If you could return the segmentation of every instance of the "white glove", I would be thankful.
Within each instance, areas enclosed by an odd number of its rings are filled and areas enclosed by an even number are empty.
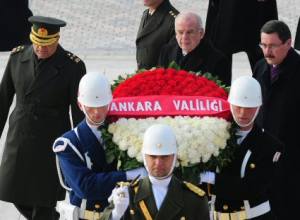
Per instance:
[[[129,197],[128,186],[124,186],[114,189],[112,195],[109,197],[112,197],[112,201],[114,205],[114,209],[112,210],[112,214],[111,219],[114,220],[118,220],[123,216],[127,209],[129,205]]]
[[[201,172],[200,175],[200,184],[205,183],[215,184],[215,173],[213,172],[208,171],[204,172]]]
[[[141,176],[138,178],[142,178],[147,176],[148,174],[145,168],[144,167],[140,167],[140,168],[133,169],[128,171],[126,171],[126,179],[128,180],[132,180],[138,176],[139,175]]]

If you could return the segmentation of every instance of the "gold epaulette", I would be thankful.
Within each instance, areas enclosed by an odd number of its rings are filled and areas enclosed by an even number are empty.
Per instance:
[[[171,10],[170,9],[169,14],[175,18],[176,18],[177,15]]]
[[[19,52],[24,50],[25,47],[22,45],[20,46],[18,46],[12,49],[11,54],[15,54]]]
[[[130,184],[130,182],[126,182],[122,181],[121,182],[117,182],[117,186],[121,187],[125,186],[129,186]]]
[[[205,191],[204,191],[197,186],[191,183],[184,181],[184,183],[188,189],[195,193],[201,197],[205,196]]]
[[[69,52],[67,54],[70,59],[75,62],[78,63],[82,60],[81,59],[75,55]]]

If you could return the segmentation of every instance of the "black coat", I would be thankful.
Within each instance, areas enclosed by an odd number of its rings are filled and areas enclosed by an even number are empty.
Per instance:
[[[283,148],[282,144],[278,140],[262,129],[255,125],[250,132],[238,147],[235,152],[233,161],[218,174],[216,174],[215,184],[211,187],[212,193],[216,195],[215,210],[219,212],[231,212],[243,210],[244,204],[243,200],[248,200],[251,208],[269,200],[268,191],[273,180],[278,181],[273,177],[277,176],[276,172],[280,169],[280,163],[281,155],[276,162],[277,155],[282,152]],[[251,153],[249,158],[245,165],[244,177],[242,179],[241,176],[242,164],[250,151]],[[275,219],[267,217],[261,219]]]
[[[52,145],[55,139],[71,128],[69,113],[69,106],[71,105],[74,126],[83,119],[83,115],[77,105],[77,90],[80,79],[85,73],[85,65],[79,58],[64,50],[60,45],[54,55],[43,61],[35,68],[34,63],[36,59],[32,46],[21,46],[11,54],[0,85],[0,134],[2,133],[14,95],[16,95],[16,106],[11,114],[9,118],[9,127],[4,150],[2,161],[0,168],[0,199],[9,202],[32,206],[54,206],[58,199],[64,199],[64,191],[60,186],[58,179],[55,162],[55,155],[52,151]]]
[[[227,77],[230,76],[230,66],[228,62],[226,57],[218,50],[214,47],[208,39],[204,37],[196,48],[185,56],[182,55],[182,50],[179,46],[175,37],[171,42],[164,46],[160,54],[159,61],[159,66],[166,67],[174,60],[180,67],[180,68],[188,71],[192,71],[196,72],[201,71],[202,73],[209,72],[213,75],[219,77],[226,85],[230,85],[230,79]]]
[[[223,52],[227,54],[231,54],[242,51],[246,51],[250,48],[256,48],[260,41],[260,29],[267,21],[279,18],[278,17],[276,0],[268,0],[264,1],[254,0],[209,0],[208,12],[206,22],[206,33],[212,40],[215,46]]]
[[[297,200],[300,196],[299,184],[300,186],[299,175],[299,157],[300,153],[299,140],[299,127],[300,121],[298,104],[300,103],[300,94],[299,90],[300,74],[300,55],[291,48],[287,56],[281,64],[279,64],[278,76],[272,83],[270,79],[270,67],[264,59],[257,63],[254,72],[254,77],[259,81],[262,88],[263,100],[263,105],[256,121],[280,139],[285,145],[285,155],[283,163],[284,176],[281,180],[283,197],[281,200],[282,204],[286,208],[279,208],[286,219],[293,219],[288,217],[289,213],[292,217],[293,213],[289,210],[296,210],[298,202]]]
[[[16,46],[24,44],[29,43],[29,37],[31,26],[30,22],[28,21],[28,17],[32,16],[32,13],[28,7],[28,0],[0,0],[0,26],[2,34],[0,36],[0,51],[8,51],[12,50]]]
[[[169,0],[164,0],[160,6],[156,10],[152,16],[149,15],[149,9],[145,10],[142,17],[138,31],[136,41],[136,57],[138,69],[143,69],[141,68],[149,69],[157,66],[159,56],[161,49],[164,44],[168,43],[175,33],[174,28],[174,23],[175,17],[179,12],[170,4]],[[145,20],[147,20],[146,24],[144,26]]]
[[[295,44],[294,45],[295,49],[300,50],[300,18],[299,16],[298,26],[297,27],[295,40]]]

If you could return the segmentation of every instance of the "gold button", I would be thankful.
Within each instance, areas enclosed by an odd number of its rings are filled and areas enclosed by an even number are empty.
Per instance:
[[[157,145],[158,148],[161,148],[162,146],[161,142],[160,144],[159,142]]]
[[[228,210],[228,205],[224,204],[223,207],[224,210]]]
[[[180,219],[181,220],[185,220],[186,219],[183,215]]]
[[[95,204],[95,208],[98,209],[101,207],[100,204]]]
[[[133,215],[135,214],[135,211],[132,209],[130,209],[130,214]]]
[[[253,169],[257,166],[253,163],[251,163],[250,166],[251,169]]]

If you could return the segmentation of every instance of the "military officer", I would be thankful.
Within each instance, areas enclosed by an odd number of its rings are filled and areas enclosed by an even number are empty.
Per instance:
[[[101,132],[97,129],[103,124],[107,114],[109,105],[112,100],[112,95],[110,85],[105,76],[96,72],[86,73],[81,80],[79,84],[78,97],[78,103],[86,118],[74,129],[67,132],[61,137],[56,140],[53,146],[54,153],[56,152],[63,175],[67,187],[70,187],[70,203],[80,208],[79,215],[81,219],[91,219],[95,220],[99,219],[100,212],[108,205],[107,199],[118,181],[124,181],[132,179],[138,175],[146,176],[147,172],[144,168],[139,168],[125,172],[116,170],[116,163],[108,163],[105,154],[105,146]]]
[[[212,195],[212,213],[215,219],[235,219],[239,220],[248,219],[267,220],[276,219],[271,210],[268,192],[273,181],[279,181],[275,177],[279,171],[280,166],[280,157],[282,150],[282,144],[276,139],[263,129],[255,125],[254,122],[262,102],[261,87],[257,80],[249,76],[242,76],[235,80],[231,87],[228,100],[230,104],[230,107],[234,120],[238,126],[237,134],[239,138],[237,140],[239,145],[235,152],[235,156],[231,164],[220,172],[204,172],[200,174],[200,182],[210,184],[210,192]]]
[[[169,0],[144,0],[144,5],[149,8],[143,12],[141,20],[137,35],[136,42],[136,57],[138,70],[143,68],[148,69],[156,67],[158,63],[158,59],[162,46],[170,41],[171,38],[174,37],[174,21],[178,11],[170,4]]]
[[[149,220],[153,219],[160,220],[183,219],[204,220],[209,220],[208,204],[205,192],[191,183],[179,181],[172,173],[177,159],[177,146],[175,134],[169,126],[162,124],[155,124],[148,128],[144,135],[142,151],[144,160],[144,165],[150,175],[142,180],[125,185],[121,183],[119,188],[115,188],[109,199],[112,203],[104,212],[101,219],[132,219],[140,220],[144,219]]]
[[[85,65],[78,57],[62,48],[58,42],[60,37],[59,29],[67,24],[64,21],[49,17],[33,16],[28,19],[32,24],[30,39],[33,45],[25,46],[19,46],[12,50],[0,86],[0,135],[1,135],[8,116],[9,110],[15,94],[16,96],[16,105],[9,119],[9,126],[0,171],[0,200],[12,202],[27,219],[38,220],[58,219],[58,215],[54,208],[57,201],[65,198],[65,191],[60,187],[55,164],[55,158],[51,146],[56,137],[70,129],[71,125],[69,109],[71,105],[73,125],[81,121],[83,116],[77,105],[77,90],[80,79],[85,73]]]

